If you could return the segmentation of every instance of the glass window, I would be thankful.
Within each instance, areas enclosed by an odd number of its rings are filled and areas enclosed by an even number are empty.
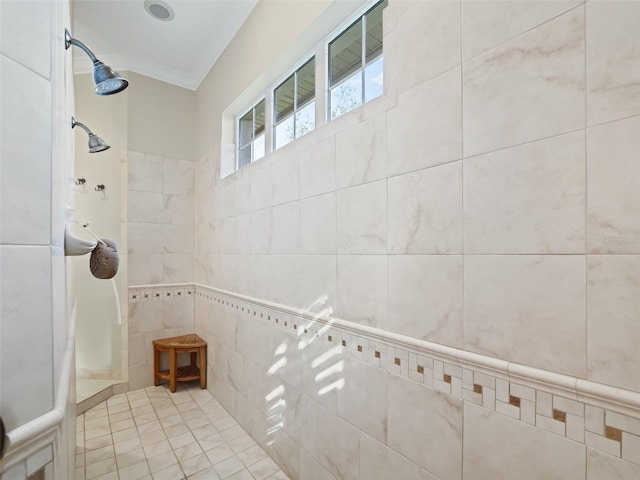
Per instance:
[[[329,43],[329,110],[331,119],[336,118],[383,93],[383,66],[382,43],[383,38],[382,21],[382,12],[388,1],[384,0],[376,5]]]
[[[315,128],[315,56],[309,60],[278,86],[274,90],[274,149],[278,149]]]
[[[237,168],[239,169],[261,158],[265,155],[265,100],[263,99],[242,116],[238,119],[238,155]]]

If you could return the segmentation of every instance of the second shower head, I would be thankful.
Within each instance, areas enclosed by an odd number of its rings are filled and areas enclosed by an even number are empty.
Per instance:
[[[71,125],[73,129],[75,126],[79,126],[89,134],[88,143],[89,153],[95,153],[103,151],[109,149],[110,147],[102,138],[96,135],[88,128],[82,123],[76,121],[74,117],[71,118]]]

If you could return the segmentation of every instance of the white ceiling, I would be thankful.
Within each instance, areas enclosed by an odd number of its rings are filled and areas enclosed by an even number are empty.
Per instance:
[[[160,21],[148,14],[144,7],[144,0],[73,0],[74,26],[71,35],[86,44],[100,60],[118,70],[129,70],[192,90],[197,88],[250,13],[258,0],[163,0],[174,9],[175,17],[172,21]],[[92,64],[86,55],[78,48],[74,48],[74,66],[76,73],[88,73],[92,71]]]

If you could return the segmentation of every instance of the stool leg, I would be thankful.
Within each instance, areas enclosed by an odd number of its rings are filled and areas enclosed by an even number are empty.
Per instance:
[[[207,365],[206,352],[206,347],[200,347],[199,357],[200,367],[199,365],[200,371],[200,383],[201,389],[206,389],[207,381],[207,374],[206,369]]]
[[[154,345],[154,385],[157,386],[160,384],[159,372],[160,370],[160,352]]]
[[[173,394],[176,390],[177,365],[177,353],[175,348],[170,348],[170,377],[169,375],[170,381],[170,390]]]
[[[196,361],[196,352],[191,352],[190,354],[191,366],[191,370],[194,371],[197,364]]]

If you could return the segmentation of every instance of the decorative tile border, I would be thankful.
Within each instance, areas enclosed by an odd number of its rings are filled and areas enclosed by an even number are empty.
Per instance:
[[[595,449],[640,465],[640,393],[620,389],[577,378],[546,371],[400,335],[330,317],[332,310],[328,308],[314,312],[299,310],[199,284],[174,284],[170,285],[134,286],[129,288],[129,301],[134,303],[171,298],[199,298],[210,304],[216,303],[263,321],[277,329],[289,330],[308,342],[324,342],[327,348],[341,347],[352,357],[384,369],[390,373],[425,385],[430,388],[581,443]]]

